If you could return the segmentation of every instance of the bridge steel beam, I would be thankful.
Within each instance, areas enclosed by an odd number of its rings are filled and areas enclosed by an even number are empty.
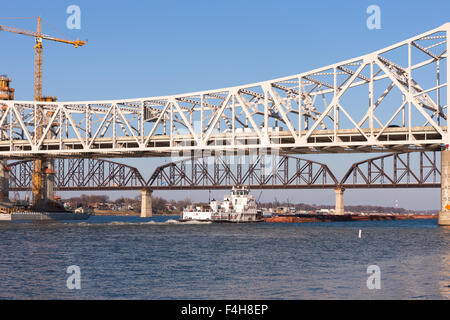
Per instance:
[[[135,168],[124,164],[102,159],[58,159],[54,160],[53,169],[47,174],[46,181],[52,184],[52,189],[60,191],[115,190],[139,190],[145,187],[146,183],[139,171]],[[31,173],[33,169],[32,161],[26,160],[11,163],[9,178],[10,190],[15,191],[26,191],[31,189]]]
[[[440,179],[441,175],[438,162],[438,152],[431,152],[393,153],[372,158],[352,164],[341,180],[339,184],[347,189],[354,188],[439,188],[441,185]]]
[[[282,156],[269,155],[250,157],[227,157],[191,158],[169,163],[157,168],[146,182],[137,168],[119,163],[98,159],[55,159],[55,181],[54,190],[62,191],[115,190],[140,190],[146,188],[154,190],[185,190],[228,189],[235,185],[247,185],[253,189],[333,189],[339,187],[347,189],[362,188],[439,188],[441,175],[437,152],[416,152],[412,153],[393,153],[354,163],[341,180],[337,179],[330,169],[325,164],[288,155]],[[31,188],[32,161],[19,161],[10,164],[8,168],[10,191],[25,191]]]
[[[191,158],[166,164],[157,168],[147,182],[147,186],[153,190],[178,190],[187,189],[191,190],[212,189],[230,189],[236,185],[244,185],[252,189],[319,189],[334,188],[339,182],[326,164],[290,156],[282,156],[263,155],[252,157],[229,157]]]
[[[450,71],[447,61],[450,22],[439,27],[372,53],[298,74],[271,80],[227,88],[166,96],[114,100],[53,102],[8,100],[1,103],[6,107],[0,108],[0,159],[49,158],[96,158],[163,157],[176,155],[202,157],[226,152],[247,154],[262,149],[277,150],[283,154],[365,152],[396,152],[437,150],[450,142],[447,124],[450,91],[447,79]],[[41,109],[44,120],[35,122],[36,109]],[[440,72],[440,67],[446,64],[448,72]],[[40,131],[44,132],[40,139],[36,134]]]

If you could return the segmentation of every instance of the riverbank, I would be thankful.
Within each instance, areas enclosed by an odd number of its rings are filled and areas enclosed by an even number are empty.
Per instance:
[[[106,210],[94,209],[94,215],[99,216],[140,216],[140,212],[130,210],[124,211],[110,210]],[[182,214],[180,213],[153,213],[154,216],[179,216]]]

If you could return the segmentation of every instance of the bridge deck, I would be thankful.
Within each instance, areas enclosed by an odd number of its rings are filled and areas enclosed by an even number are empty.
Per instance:
[[[186,155],[193,154],[198,150],[208,151],[212,154],[219,153],[225,150],[234,151],[243,149],[247,155],[253,149],[265,148],[269,149],[273,148],[282,153],[323,153],[374,152],[400,152],[424,150],[437,150],[443,142],[440,134],[432,127],[422,126],[424,127],[411,127],[411,133],[406,127],[385,128],[375,143],[366,139],[358,129],[323,130],[316,130],[306,139],[302,142],[297,142],[289,131],[281,131],[275,134],[269,133],[270,143],[264,143],[255,132],[237,133],[233,135],[226,133],[212,134],[208,145],[200,147],[191,135],[178,135],[171,137],[167,135],[156,135],[150,139],[147,147],[141,147],[134,137],[118,137],[114,139],[109,137],[84,140],[85,145],[90,145],[87,149],[77,138],[61,139],[43,139],[42,149],[31,154],[32,149],[28,140],[14,140],[13,146],[9,141],[0,141],[0,152],[5,158],[14,159],[30,159],[37,156],[58,157],[122,157],[147,157],[170,156],[173,151],[179,151]],[[378,135],[383,129],[377,128],[372,130],[374,137]],[[361,130],[366,136],[370,137],[370,129],[365,128]],[[441,126],[442,131],[446,132],[446,127]],[[297,136],[300,131],[296,131]]]

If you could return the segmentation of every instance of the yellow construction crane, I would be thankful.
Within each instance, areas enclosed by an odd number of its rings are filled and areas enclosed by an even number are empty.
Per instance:
[[[30,31],[4,25],[0,25],[0,31],[3,31],[35,37],[34,54],[34,101],[55,101],[56,97],[46,96],[42,96],[42,84],[43,62],[43,50],[42,39],[74,45],[76,47],[83,46],[86,42],[79,40],[69,40],[53,37],[42,33],[41,17],[36,17],[37,21],[37,31]],[[33,205],[36,207],[41,207],[41,201],[43,198],[43,175],[42,160],[34,160],[33,177],[32,176],[33,183]],[[34,120],[37,125],[37,132],[35,133],[37,137],[37,142],[42,137],[43,131],[43,117],[42,110],[38,109],[34,116]]]

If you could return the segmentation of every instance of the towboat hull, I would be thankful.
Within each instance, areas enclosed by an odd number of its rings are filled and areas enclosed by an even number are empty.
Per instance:
[[[238,220],[220,219],[180,219],[177,221],[182,222],[190,222],[188,221],[203,222],[222,223],[236,223],[240,224],[245,223],[256,223],[263,222],[266,220],[262,219],[247,221]]]

